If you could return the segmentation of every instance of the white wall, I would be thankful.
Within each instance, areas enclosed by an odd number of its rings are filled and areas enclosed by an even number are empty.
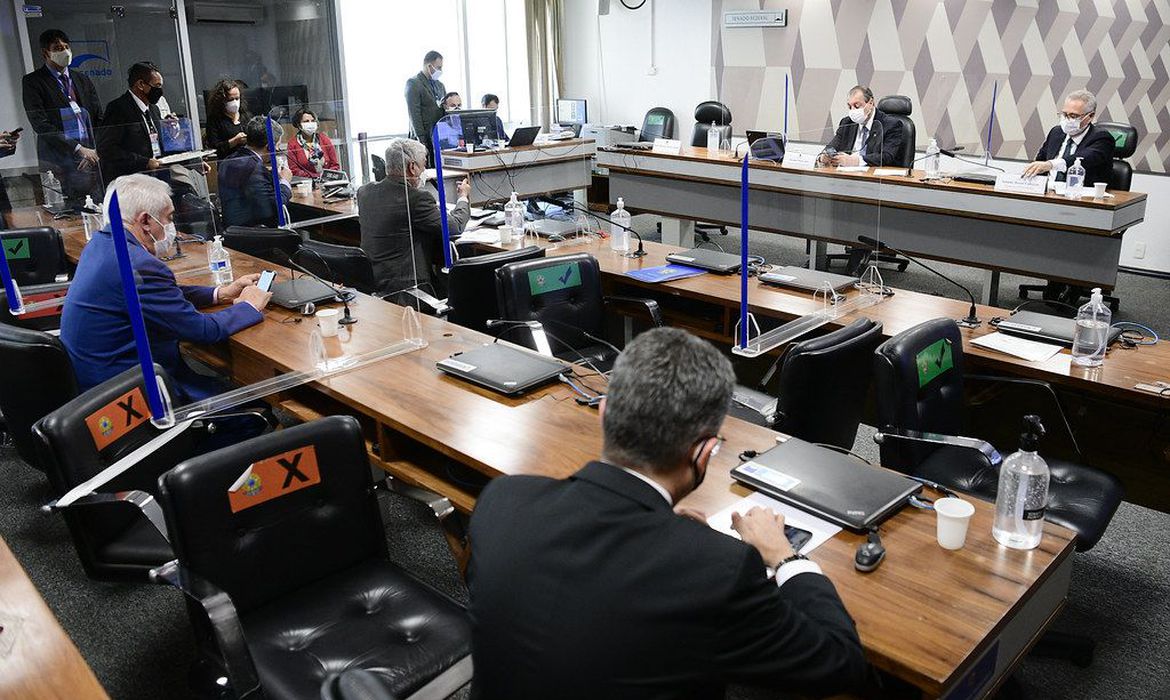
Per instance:
[[[625,9],[618,1],[610,2],[610,15],[598,17],[598,0],[565,0],[563,41],[564,69],[563,96],[588,99],[589,121],[593,123],[640,125],[645,112],[652,106],[666,106],[674,111],[679,125],[677,137],[689,142],[693,123],[693,108],[701,101],[715,97],[712,60],[713,22],[711,0],[647,0],[646,6],[636,12]],[[1136,174],[1131,189],[1148,194],[1145,221],[1125,233],[1119,265],[1126,267],[1170,273],[1170,176]],[[656,74],[650,75],[651,4],[657,4],[653,9],[654,66]],[[1139,259],[1133,256],[1138,243],[1146,243],[1145,258]]]
[[[563,97],[584,98],[588,101],[589,121],[593,123],[641,125],[645,113],[654,106],[668,107],[675,113],[677,124],[676,137],[689,142],[695,105],[714,97],[714,73],[712,65],[712,0],[647,0],[646,5],[635,11],[628,10],[616,1],[610,3],[610,14],[598,17],[598,0],[565,0],[563,32],[564,82],[560,92]],[[651,57],[651,36],[653,40],[653,65]]]

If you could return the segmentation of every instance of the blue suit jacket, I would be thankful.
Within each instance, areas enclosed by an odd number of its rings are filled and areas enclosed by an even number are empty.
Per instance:
[[[137,354],[112,237],[108,229],[96,233],[83,250],[62,311],[60,337],[69,354],[82,390],[95,386],[138,364]],[[197,400],[207,394],[206,385],[180,358],[179,341],[208,344],[224,341],[232,334],[262,321],[264,316],[249,304],[237,304],[213,313],[202,313],[196,308],[212,304],[214,288],[205,286],[180,286],[169,268],[127,233],[128,247],[154,360],[167,370],[183,395],[175,400]]]
[[[246,147],[240,147],[227,158],[219,161],[218,188],[223,220],[226,226],[259,226],[276,227],[278,222],[271,174],[255,153]],[[281,182],[282,201],[287,203],[291,197],[291,188],[286,183]]]

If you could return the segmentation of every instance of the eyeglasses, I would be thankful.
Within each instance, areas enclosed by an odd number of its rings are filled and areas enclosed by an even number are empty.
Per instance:
[[[1079,120],[1085,117],[1088,113],[1084,114],[1080,114],[1063,112],[1058,112],[1058,116],[1072,120]]]

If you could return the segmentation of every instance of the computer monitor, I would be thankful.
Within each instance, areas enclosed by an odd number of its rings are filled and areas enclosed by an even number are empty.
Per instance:
[[[557,123],[561,125],[583,125],[587,123],[587,104],[585,99],[556,99],[556,109]]]
[[[495,110],[468,110],[458,112],[458,117],[462,125],[462,131],[465,144],[470,144],[476,146],[482,145],[484,139],[495,139],[499,138],[497,133],[496,116]]]

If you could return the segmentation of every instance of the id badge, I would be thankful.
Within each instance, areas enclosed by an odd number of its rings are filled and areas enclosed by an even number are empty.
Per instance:
[[[78,103],[74,99],[69,99],[69,105],[74,114],[80,117],[82,110]]]
[[[148,135],[150,136],[151,146],[153,157],[157,159],[162,153],[160,146],[159,135],[157,132],[152,132]]]

